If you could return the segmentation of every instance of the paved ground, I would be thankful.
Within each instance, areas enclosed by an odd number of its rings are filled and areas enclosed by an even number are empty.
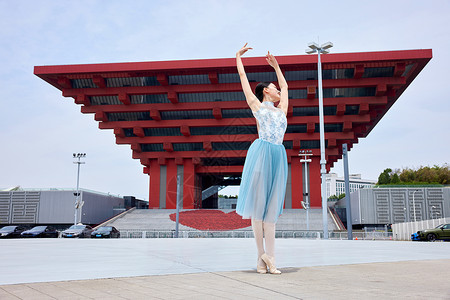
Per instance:
[[[0,299],[450,299],[450,285],[447,280],[450,273],[450,243],[438,242],[434,243],[379,241],[352,241],[288,239],[277,239],[278,266],[283,272],[282,276],[255,273],[255,247],[252,239],[162,239],[72,240],[60,239],[48,240],[39,239],[35,240],[0,240]]]

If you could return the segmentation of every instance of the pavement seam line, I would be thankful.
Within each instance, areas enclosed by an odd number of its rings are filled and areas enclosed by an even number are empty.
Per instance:
[[[21,298],[4,289],[1,287],[0,287],[3,291],[18,299],[22,299]]]
[[[209,273],[212,274],[229,279],[245,284],[253,286],[257,288],[263,289],[266,290],[289,297],[293,298],[294,299],[302,300],[302,298],[300,298],[280,292],[260,286],[247,282],[232,278],[218,273],[209,271],[202,268],[192,266],[183,261],[175,260],[172,262],[187,266],[191,268],[199,270],[205,273]],[[168,260],[168,259],[160,255],[152,255],[159,258]]]
[[[287,294],[277,291],[261,286],[248,282],[230,277],[227,276],[219,273],[213,272],[208,272],[208,273],[225,278],[245,284],[258,288],[273,292],[273,293],[278,294],[284,295],[285,296],[290,297],[294,299],[303,300],[302,298],[297,297]]]
[[[47,296],[53,299],[58,299],[50,295],[35,288],[31,286],[33,284],[26,284],[24,285],[31,289],[37,292]]]

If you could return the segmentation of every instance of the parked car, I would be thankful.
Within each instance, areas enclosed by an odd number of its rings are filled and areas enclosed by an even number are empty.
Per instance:
[[[57,238],[58,236],[58,231],[54,228],[50,226],[36,226],[31,229],[24,231],[21,233],[21,237],[28,238]]]
[[[76,224],[78,225],[73,225],[67,229],[62,232],[62,237],[65,238],[90,238],[91,234],[93,230],[90,225]]]
[[[23,226],[6,226],[0,229],[0,238],[19,238],[21,234],[25,229]]]
[[[433,229],[427,229],[422,231],[418,231],[418,232],[411,235],[411,239],[414,240],[426,240],[430,241],[441,240],[450,240],[450,224],[442,224]]]
[[[91,238],[120,238],[120,233],[115,227],[111,226],[102,226],[95,230],[91,233]]]

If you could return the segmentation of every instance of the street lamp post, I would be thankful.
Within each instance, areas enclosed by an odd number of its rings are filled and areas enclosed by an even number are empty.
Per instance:
[[[413,208],[414,222],[416,222],[416,213],[415,198],[415,193],[421,190],[415,190],[413,193]]]
[[[86,155],[86,153],[73,153],[73,159],[77,158],[77,161],[72,162],[77,165],[77,184],[75,196],[76,196],[75,207],[74,221],[74,225],[78,224],[77,223],[78,215],[78,209],[80,209],[80,222],[81,220],[81,209],[84,203],[83,204],[80,198],[79,185],[80,165],[86,163],[81,161],[81,158],[84,158]]]
[[[321,175],[321,187],[322,207],[323,225],[324,239],[328,239],[328,225],[327,206],[326,183],[326,167],[325,150],[324,127],[323,99],[322,77],[321,54],[325,54],[329,53],[329,49],[334,45],[330,42],[325,43],[320,46],[314,42],[308,43],[309,50],[308,48],[305,53],[312,54],[317,52],[318,56],[318,83],[319,105],[319,117],[320,139],[320,163],[321,167],[320,171]]]
[[[304,156],[304,158],[299,161],[304,163],[304,177],[303,175],[304,180],[304,184],[305,188],[304,189],[302,205],[306,211],[306,217],[307,229],[309,232],[309,211],[310,205],[309,196],[309,192],[308,175],[309,177],[308,168],[308,163],[312,162],[312,160],[307,158],[309,157],[307,156],[312,156],[312,150],[300,150],[299,155],[300,156]]]

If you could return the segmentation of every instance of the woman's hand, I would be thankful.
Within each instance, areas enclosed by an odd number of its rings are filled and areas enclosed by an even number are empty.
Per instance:
[[[254,48],[248,47],[247,46],[248,43],[246,43],[236,54],[236,56],[241,56],[249,50]]]
[[[278,63],[275,57],[268,51],[268,55],[267,53],[266,58],[267,63],[275,69],[280,66],[278,64]]]

